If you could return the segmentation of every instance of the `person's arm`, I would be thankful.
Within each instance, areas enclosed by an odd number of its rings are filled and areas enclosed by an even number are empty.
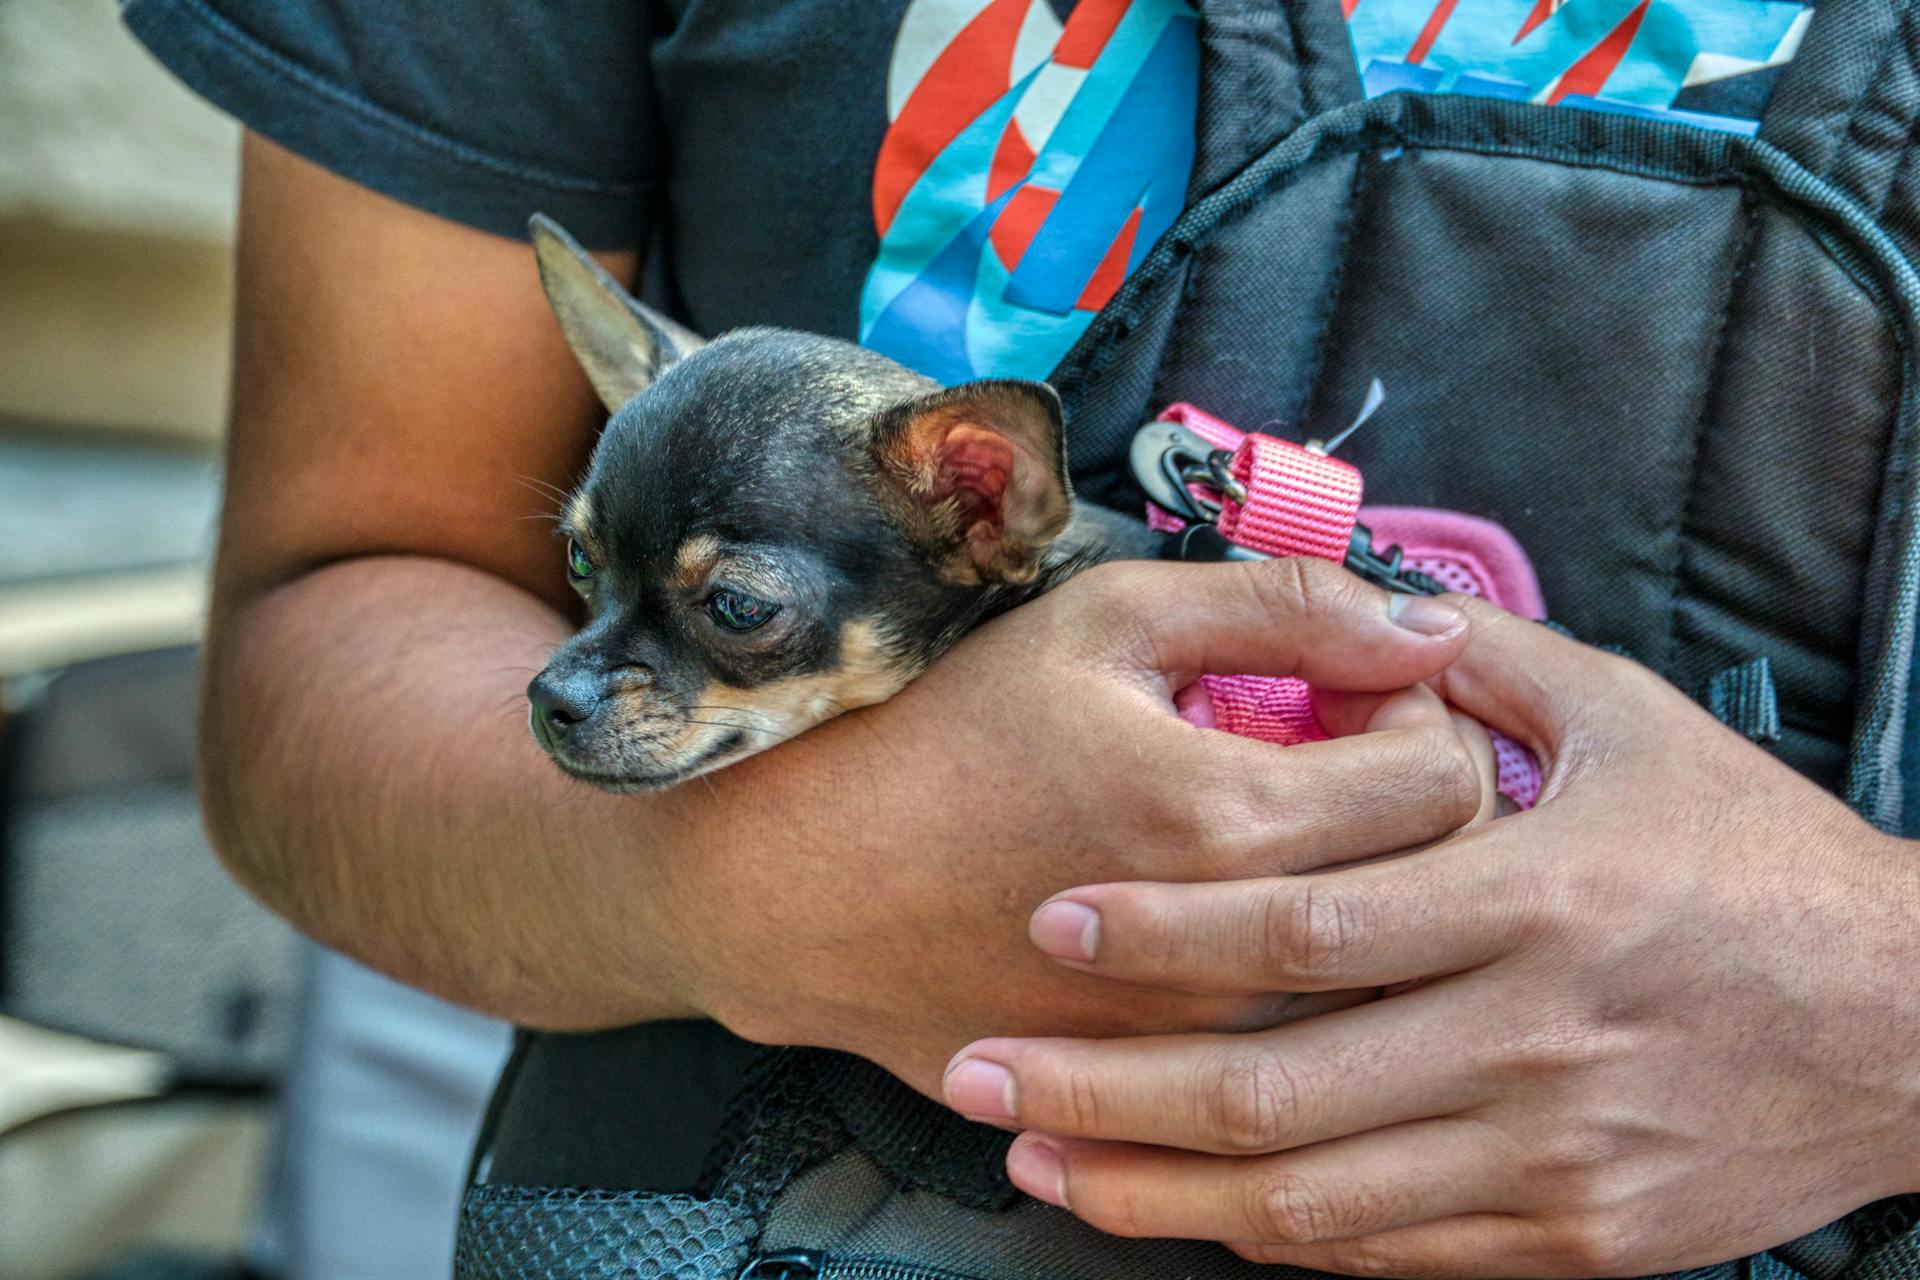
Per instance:
[[[1331,566],[1106,566],[982,629],[893,701],[834,721],[766,754],[655,796],[613,797],[562,779],[525,730],[524,686],[572,623],[559,546],[543,518],[589,454],[597,413],[542,299],[530,250],[388,201],[255,139],[244,162],[236,400],[206,689],[203,790],[216,845],[239,879],[306,931],[404,980],[529,1025],[583,1028],[701,1012],[752,1038],[852,1048],[932,1092],[950,1050],[987,1030],[1102,1033],[1213,1024],[1241,1002],[1124,990],[1053,967],[1023,944],[1025,911],[1049,892],[1090,879],[1262,875],[1343,850],[1355,857],[1433,838],[1475,815],[1482,794],[1473,756],[1443,712],[1347,740],[1282,749],[1184,725],[1170,712],[1170,693],[1203,669],[1305,674],[1345,687],[1392,690],[1440,670],[1466,639],[1463,619],[1446,605],[1404,610]]]
[[[217,848],[237,878],[311,934],[407,981],[494,1013],[560,1026],[685,1011],[643,934],[615,956],[578,924],[585,883],[619,876],[621,804],[568,783],[539,754],[524,729],[524,685],[567,631],[575,601],[555,570],[551,486],[567,486],[590,453],[599,409],[550,316],[528,249],[369,193],[250,133],[244,145],[232,431],[203,700],[201,770],[204,811]],[[633,253],[602,258],[615,275],[632,276]],[[593,968],[602,981],[570,981]]]

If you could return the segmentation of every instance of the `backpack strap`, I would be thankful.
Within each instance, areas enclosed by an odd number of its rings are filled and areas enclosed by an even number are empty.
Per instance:
[[[1339,0],[1200,0],[1201,92],[1198,108],[1196,158],[1189,185],[1189,203],[1214,189],[1313,116],[1363,97]]]
[[[1889,230],[1910,258],[1920,258],[1920,150],[1915,144],[1916,121],[1920,119],[1920,5],[1911,0],[1827,0],[1816,8],[1801,48],[1785,70],[1763,117],[1759,137],[1788,153],[1816,177],[1826,179]]]

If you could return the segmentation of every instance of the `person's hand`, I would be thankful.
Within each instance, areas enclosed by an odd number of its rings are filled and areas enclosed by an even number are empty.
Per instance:
[[[946,1078],[946,1098],[963,1113],[1027,1129],[1008,1159],[1015,1183],[1111,1232],[1220,1239],[1245,1257],[1355,1274],[1403,1276],[1635,1276],[1705,1264],[1773,1246],[1878,1198],[1920,1186],[1920,850],[1872,830],[1834,798],[1721,726],[1650,672],[1479,604],[1467,604],[1475,628],[1465,656],[1436,683],[1450,703],[1533,747],[1546,770],[1542,803],[1406,858],[1317,874],[1216,884],[1111,883],[1064,892],[1035,912],[1032,934],[1073,970],[1174,990],[1236,997],[1386,985],[1388,997],[1269,1031],[1113,1040],[986,1040],[961,1051]],[[1371,802],[1355,797],[1346,812],[1369,826]]]
[[[1388,852],[1451,832],[1482,811],[1484,763],[1427,689],[1376,702],[1368,734],[1285,748],[1194,727],[1175,717],[1171,695],[1204,671],[1303,674],[1332,687],[1391,691],[1433,675],[1460,653],[1466,622],[1450,605],[1385,595],[1331,565],[1279,561],[1257,565],[1112,564],[1091,571],[976,632],[892,701],[830,722],[771,752],[644,801],[682,834],[648,864],[646,933],[673,943],[686,1002],[750,1039],[851,1049],[935,1097],[945,1059],[966,1040],[996,1030],[1102,1033],[1273,1024],[1293,1002],[1121,987],[1053,966],[1025,944],[1025,919],[1034,901],[1091,878],[1213,879],[1281,873],[1328,859]]]

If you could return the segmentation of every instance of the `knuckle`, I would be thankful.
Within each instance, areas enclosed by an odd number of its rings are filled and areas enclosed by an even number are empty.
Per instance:
[[[1612,1028],[1583,1011],[1568,1014],[1523,1028],[1512,1037],[1501,1056],[1511,1076],[1536,1079],[1582,1075],[1610,1065],[1619,1059],[1632,1033]]]
[[[1098,1229],[1112,1235],[1130,1238],[1139,1238],[1154,1234],[1149,1208],[1142,1199],[1143,1193],[1125,1179],[1109,1184],[1103,1180],[1098,1186],[1070,1188],[1069,1199],[1077,1216]]]
[[[1269,1264],[1283,1262],[1287,1260],[1283,1253],[1273,1245],[1248,1242],[1232,1242],[1226,1247],[1237,1256],[1246,1261],[1258,1264]]]
[[[1192,873],[1199,879],[1230,880],[1245,877],[1272,855],[1271,815],[1263,814],[1236,792],[1219,788],[1204,807],[1193,804],[1190,794],[1182,800],[1181,847],[1189,851]]]
[[[1452,725],[1435,725],[1419,730],[1419,739],[1414,746],[1414,764],[1402,786],[1415,788],[1421,810],[1432,815],[1436,823],[1449,830],[1465,826],[1478,815],[1482,799],[1482,780],[1471,750]]]
[[[1096,1073],[1084,1063],[1071,1063],[1066,1066],[1060,1077],[1059,1102],[1063,1118],[1072,1126],[1075,1133],[1097,1133],[1102,1131],[1102,1089]]]
[[[1144,887],[1128,886],[1112,892],[1102,908],[1103,919],[1110,922],[1103,930],[1103,961],[1108,964],[1122,963],[1127,971],[1141,978],[1164,978],[1175,974],[1190,949],[1184,913],[1166,904],[1157,894]]]
[[[1357,1277],[1392,1277],[1406,1272],[1405,1261],[1373,1239],[1363,1238],[1340,1242],[1332,1246],[1327,1259],[1328,1265],[1340,1274]]]
[[[1319,1192],[1296,1174],[1286,1171],[1275,1171],[1252,1181],[1248,1192],[1247,1219],[1260,1240],[1280,1244],[1305,1244],[1320,1241],[1333,1230],[1329,1209]]]
[[[1267,623],[1277,629],[1294,627],[1308,608],[1306,575],[1296,558],[1284,558],[1247,566],[1241,577],[1254,607],[1265,615]]]
[[[1624,1140],[1619,1134],[1603,1129],[1582,1128],[1553,1136],[1536,1146],[1532,1160],[1536,1174],[1548,1178],[1583,1203],[1594,1203],[1597,1199],[1597,1180],[1616,1168],[1625,1150]]]
[[[1568,1224],[1559,1234],[1555,1254],[1567,1262],[1570,1274],[1593,1276],[1621,1274],[1630,1270],[1633,1250],[1632,1231],[1628,1223],[1614,1215],[1586,1215]]]
[[[1289,885],[1276,885],[1263,896],[1262,941],[1271,976],[1282,981],[1318,981],[1338,977],[1355,955],[1361,952],[1375,928],[1374,910],[1364,898],[1323,885],[1307,884],[1295,890]]]
[[[1302,1104],[1301,1091],[1296,1076],[1273,1057],[1236,1052],[1227,1055],[1215,1071],[1209,1097],[1207,1122],[1223,1147],[1236,1152],[1263,1152],[1282,1148],[1299,1125]]]
[[[1257,601],[1276,624],[1297,624],[1299,620],[1338,605],[1351,589],[1350,577],[1330,563],[1309,557],[1292,556],[1280,558],[1250,566],[1247,577]]]

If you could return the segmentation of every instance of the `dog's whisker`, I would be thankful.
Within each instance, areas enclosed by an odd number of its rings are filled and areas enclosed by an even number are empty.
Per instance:
[[[551,498],[563,506],[572,497],[569,492],[547,481],[534,477],[522,475],[514,477],[516,482],[529,490],[542,496]]]

